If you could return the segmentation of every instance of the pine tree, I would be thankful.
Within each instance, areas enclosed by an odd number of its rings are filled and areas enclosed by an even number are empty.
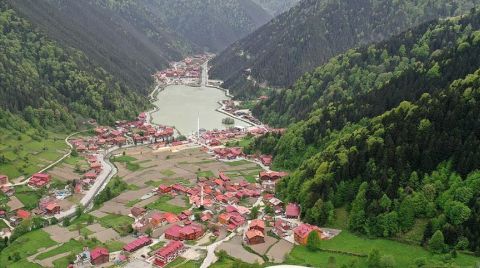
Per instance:
[[[433,235],[429,242],[429,247],[432,252],[437,253],[441,253],[444,251],[445,247],[444,236],[442,232],[443,231],[437,230]]]

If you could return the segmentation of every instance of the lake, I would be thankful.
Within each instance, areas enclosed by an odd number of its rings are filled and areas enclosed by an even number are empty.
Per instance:
[[[183,85],[169,85],[157,95],[157,100],[153,103],[158,107],[158,111],[152,114],[152,121],[156,124],[174,126],[184,135],[188,135],[197,131],[197,119],[200,115],[200,127],[208,130],[219,129],[224,129],[228,127],[222,124],[222,119],[228,116],[215,110],[221,106],[218,102],[222,100],[229,99],[222,90],[208,87],[194,87]],[[235,118],[235,126],[249,126],[248,124]]]

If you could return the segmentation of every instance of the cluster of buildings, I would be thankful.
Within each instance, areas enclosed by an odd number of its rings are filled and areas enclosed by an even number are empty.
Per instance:
[[[201,76],[202,66],[212,55],[196,55],[192,57],[188,57],[181,61],[177,62],[170,62],[170,68],[163,70],[159,71],[153,75],[157,83],[160,83],[168,85],[171,84],[192,84],[199,85]]]
[[[237,106],[235,101],[231,100],[225,100],[223,101],[222,102],[222,110],[227,113],[243,119],[248,121],[256,125],[260,125],[261,121],[252,115],[251,111],[247,109],[238,109],[238,106]]]

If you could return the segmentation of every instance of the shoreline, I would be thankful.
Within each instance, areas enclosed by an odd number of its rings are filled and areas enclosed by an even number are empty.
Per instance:
[[[219,86],[209,85],[208,82],[208,60],[202,66],[202,72],[200,84],[196,85],[186,84],[171,84],[157,83],[154,90],[149,94],[150,103],[152,103],[154,107],[153,109],[147,112],[148,118],[147,122],[155,126],[159,126],[153,122],[153,113],[158,112],[159,108],[155,103],[158,99],[158,95],[169,86],[181,85],[185,86],[194,87],[201,87],[214,89],[222,91],[227,98],[232,99],[235,97],[230,93],[229,89],[226,89]],[[218,101],[219,107],[215,108],[214,111],[227,116],[233,119],[238,120],[250,126],[260,126],[248,120],[235,115],[224,110],[224,106],[222,101]],[[175,127],[174,127],[178,134],[181,135],[183,134]]]

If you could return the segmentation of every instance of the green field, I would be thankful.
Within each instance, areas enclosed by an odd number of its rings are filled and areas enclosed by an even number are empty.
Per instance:
[[[16,254],[20,259],[21,262],[22,258],[25,262],[25,258],[34,254],[41,248],[47,248],[58,244],[50,238],[49,234],[41,230],[37,230],[28,233],[22,236],[17,239],[0,253],[0,265],[7,267],[13,267],[15,266],[15,262],[12,257]],[[18,267],[22,267],[18,262],[16,265]],[[28,267],[30,266],[23,266]]]
[[[36,208],[42,196],[39,192],[40,191],[34,190],[32,189],[27,186],[21,185],[23,186],[19,186],[15,187],[16,192],[15,195],[24,205],[26,210],[30,210]]]
[[[177,214],[187,209],[187,207],[181,207],[168,203],[168,201],[172,198],[168,196],[163,196],[159,197],[156,201],[147,205],[146,208],[152,210],[158,210],[166,212],[169,212]]]
[[[410,267],[415,264],[415,259],[424,258],[428,260],[428,264],[433,267],[443,267],[442,255],[437,255],[433,254],[419,246],[408,245],[403,243],[385,239],[370,239],[359,237],[347,231],[342,231],[342,233],[331,240],[325,241],[321,241],[320,248],[325,251],[312,252],[302,246],[296,246],[289,256],[289,263],[294,264],[311,265],[317,267],[325,267],[328,262],[328,258],[331,256],[335,257],[337,265],[349,264],[354,260],[358,263],[359,267],[367,267],[366,262],[366,257],[361,257],[351,256],[350,253],[367,256],[372,249],[378,249],[382,255],[390,255],[394,257],[396,263],[396,267]],[[456,258],[451,261],[454,266],[467,267],[473,267],[480,259],[469,255],[459,254]],[[327,252],[324,250],[331,251],[335,251],[336,253]]]
[[[176,174],[174,171],[167,169],[163,170],[161,170],[160,173],[165,176],[168,177],[170,177]]]
[[[14,131],[4,130],[0,135],[0,156],[4,157],[6,161],[0,164],[0,174],[4,174],[12,178],[16,178],[23,175],[23,176],[27,177],[37,172],[60,157],[67,152],[68,147],[64,141],[66,134],[60,134],[51,132],[47,132],[47,137],[41,137],[33,130],[29,130],[25,133],[16,132]],[[31,137],[36,137],[36,141]]]
[[[103,227],[108,228],[112,228],[118,232],[120,233],[124,232],[123,228],[128,225],[131,225],[134,221],[133,219],[127,216],[114,214],[110,214],[106,216],[98,219],[98,221]]]
[[[205,177],[207,178],[214,177],[214,173],[212,171],[208,170],[206,171],[199,171],[196,173],[197,177]]]

